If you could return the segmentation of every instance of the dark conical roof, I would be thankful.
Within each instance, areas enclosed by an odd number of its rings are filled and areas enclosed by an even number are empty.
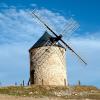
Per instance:
[[[52,36],[46,31],[35,44],[31,47],[29,51],[34,48],[42,47]],[[59,43],[57,44],[55,45],[58,46],[65,48]]]

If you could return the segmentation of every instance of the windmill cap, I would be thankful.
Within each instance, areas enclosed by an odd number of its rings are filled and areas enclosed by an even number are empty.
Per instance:
[[[45,32],[40,38],[29,50],[29,51],[35,48],[42,47],[43,47],[46,42],[52,37],[46,30]],[[58,46],[64,48],[60,43],[56,44],[53,46]]]

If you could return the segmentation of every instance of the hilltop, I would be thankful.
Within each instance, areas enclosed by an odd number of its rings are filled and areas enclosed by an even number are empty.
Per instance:
[[[91,86],[67,86],[69,87],[61,86],[44,86],[35,85],[31,86],[24,86],[26,87],[21,86],[17,86],[1,87],[0,90],[0,94],[15,96],[26,97],[37,98],[52,97],[56,98],[69,99],[87,99],[85,98],[92,99],[100,99],[100,89],[95,88],[97,87]]]

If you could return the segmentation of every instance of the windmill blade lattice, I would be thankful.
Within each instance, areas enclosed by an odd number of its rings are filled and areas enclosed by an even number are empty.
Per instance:
[[[79,28],[79,24],[72,18],[70,18],[67,22],[65,26],[64,25],[64,29],[61,34],[63,36],[65,33],[70,35],[71,34]]]
[[[71,51],[85,64],[87,64],[74,50],[66,43],[60,38],[62,38],[62,34],[66,31],[64,30],[61,35],[57,35],[47,24],[43,21],[33,12],[32,13],[32,17],[34,15],[48,30],[53,34],[56,36],[56,41],[54,43],[58,42],[59,41],[60,41]],[[74,32],[74,30],[76,30],[79,26],[74,20],[70,19],[69,23],[70,22],[69,24],[71,24],[66,27],[69,27],[65,30],[68,32]]]

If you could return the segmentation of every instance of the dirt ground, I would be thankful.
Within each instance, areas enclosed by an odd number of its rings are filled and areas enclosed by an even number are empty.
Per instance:
[[[44,97],[40,98],[36,97],[37,98],[33,97],[24,97],[14,96],[4,95],[0,94],[0,100],[65,100],[65,99],[53,97]]]
[[[38,97],[24,97],[14,96],[6,95],[2,94],[4,95],[0,94],[0,100],[78,100],[76,99],[64,99],[57,97],[40,97],[42,98]],[[96,99],[78,99],[81,100],[98,100]]]

